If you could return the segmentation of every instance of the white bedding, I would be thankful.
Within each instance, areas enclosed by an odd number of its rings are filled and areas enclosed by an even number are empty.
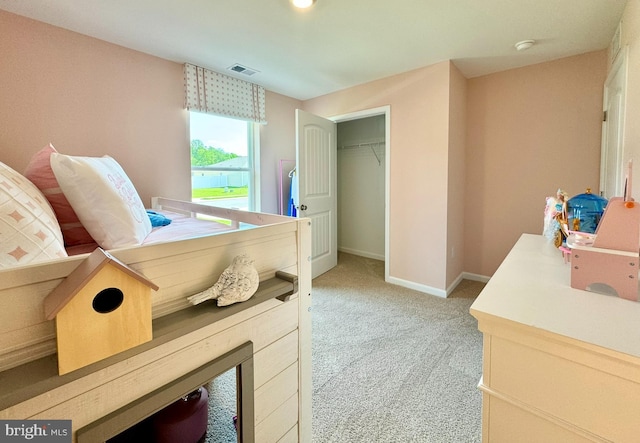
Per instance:
[[[153,210],[172,220],[169,225],[158,227],[154,227],[151,232],[144,240],[142,245],[152,244],[162,242],[181,240],[219,233],[235,229],[228,224],[223,223],[213,220],[208,220],[190,217],[183,214],[163,210],[163,211]],[[98,246],[96,243],[68,247],[66,252],[70,255],[74,255],[91,252]]]

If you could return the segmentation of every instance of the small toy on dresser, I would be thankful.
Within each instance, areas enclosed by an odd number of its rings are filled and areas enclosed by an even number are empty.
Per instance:
[[[216,283],[206,290],[186,298],[191,304],[195,305],[211,299],[217,300],[217,306],[226,306],[231,304],[248,300],[257,291],[259,283],[259,276],[257,271],[253,265],[253,261],[246,253],[235,257],[232,262],[223,272]]]
[[[553,242],[556,247],[561,247],[566,238],[567,210],[567,204],[568,196],[567,192],[559,188],[557,189],[555,197],[550,196],[546,198],[546,205],[544,213],[544,220],[543,235],[548,239]]]

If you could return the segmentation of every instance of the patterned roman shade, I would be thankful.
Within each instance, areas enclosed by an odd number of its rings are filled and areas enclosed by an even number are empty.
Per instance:
[[[186,63],[184,67],[186,100],[185,107],[190,110],[229,117],[266,124],[265,97],[265,91],[263,87],[193,65]]]

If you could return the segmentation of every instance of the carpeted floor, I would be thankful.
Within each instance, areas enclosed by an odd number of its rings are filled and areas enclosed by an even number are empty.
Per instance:
[[[206,438],[204,443],[237,443],[237,437],[233,421],[233,417],[237,415],[236,410],[236,370],[232,369],[217,377],[206,385],[209,395],[209,418]]]
[[[338,442],[385,442],[475,442],[481,440],[481,395],[477,388],[482,368],[482,338],[474,318],[467,311],[484,284],[464,280],[448,300],[384,283],[384,262],[341,253],[338,266],[313,281],[313,441],[317,443]]]
[[[469,313],[469,307],[485,284],[464,279],[449,298],[445,299],[384,283],[384,262],[340,253],[337,267],[315,279],[313,283],[312,303],[313,443],[391,443],[395,442],[458,443],[479,442],[481,438],[481,394],[477,389],[482,367],[482,339],[475,320]],[[207,443],[231,443],[236,441],[231,417],[235,414],[235,371],[228,371],[208,385],[210,396],[210,419]]]

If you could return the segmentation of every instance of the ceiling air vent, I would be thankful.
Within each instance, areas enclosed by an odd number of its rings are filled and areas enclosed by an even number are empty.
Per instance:
[[[259,72],[259,71],[236,63],[228,68],[228,70],[245,75],[250,76],[251,76]]]

